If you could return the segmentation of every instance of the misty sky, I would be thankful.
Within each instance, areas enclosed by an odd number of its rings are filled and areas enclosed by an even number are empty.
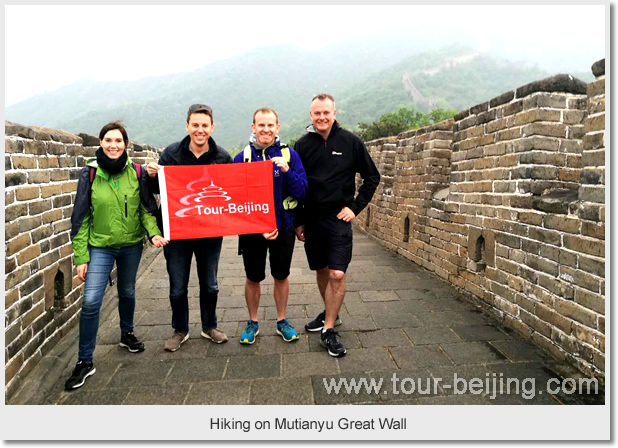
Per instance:
[[[318,49],[341,40],[346,40],[383,30],[407,29],[429,40],[434,33],[450,33],[473,36],[479,51],[493,50],[501,42],[519,46],[532,54],[547,49],[568,55],[571,48],[590,50],[590,63],[605,57],[605,5],[581,6],[569,5],[537,6],[533,5],[499,6],[440,5],[436,6],[403,5],[395,6],[316,5],[312,6],[222,6],[208,5],[204,6],[5,6],[5,105],[10,105],[42,92],[55,89],[84,78],[100,81],[119,81],[193,70],[212,62],[239,54],[249,49],[274,43],[286,43],[309,49]],[[523,23],[528,23],[529,31],[524,30]]]

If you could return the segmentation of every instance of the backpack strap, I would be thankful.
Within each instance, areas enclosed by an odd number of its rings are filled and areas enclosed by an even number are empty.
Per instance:
[[[133,167],[135,170],[137,175],[138,181],[141,179],[142,167],[142,165],[141,164],[137,164],[133,162],[132,161]]]
[[[244,148],[243,153],[243,161],[246,163],[251,162],[252,157],[251,154],[251,149],[250,145],[248,145]]]
[[[280,148],[282,155],[285,159],[288,164],[290,163],[291,159],[290,149],[288,145],[283,144],[279,146],[281,147]]]
[[[96,172],[96,168],[92,167],[88,167],[90,168],[89,172],[89,176],[90,184],[92,184],[94,180]]]

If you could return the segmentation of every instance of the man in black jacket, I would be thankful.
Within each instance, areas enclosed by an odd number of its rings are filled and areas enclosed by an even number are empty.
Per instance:
[[[217,343],[222,343],[228,340],[224,332],[217,328],[216,308],[218,297],[217,273],[222,243],[222,237],[190,239],[170,241],[164,252],[170,283],[170,300],[172,311],[172,325],[174,332],[165,345],[165,350],[175,352],[189,337],[189,321],[188,288],[192,258],[195,253],[200,289],[201,336]],[[151,182],[152,191],[158,193],[157,171],[160,165],[202,165],[232,163],[232,158],[226,150],[216,144],[211,136],[214,126],[212,108],[202,104],[194,104],[188,109],[186,127],[188,134],[181,142],[174,143],[165,148],[159,159],[159,164],[151,162],[146,166]]]
[[[309,332],[321,331],[321,340],[331,356],[337,357],[345,355],[346,351],[333,327],[341,323],[338,315],[346,292],[345,273],[352,257],[352,233],[351,222],[369,203],[380,181],[380,175],[363,142],[358,136],[344,129],[337,123],[334,98],[327,94],[319,94],[312,99],[310,114],[313,124],[307,128],[307,133],[296,142],[295,147],[305,168],[308,180],[308,187],[302,213],[296,231],[298,239],[305,242],[305,249],[310,269],[315,270],[318,288],[325,304],[325,310],[304,327]],[[363,182],[356,195],[355,173],[360,173]]]

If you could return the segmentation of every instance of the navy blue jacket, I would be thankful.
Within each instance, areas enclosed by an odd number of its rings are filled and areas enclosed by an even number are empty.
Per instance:
[[[274,202],[276,217],[277,228],[281,231],[292,228],[294,223],[296,210],[300,205],[296,209],[288,210],[284,210],[283,205],[283,201],[286,197],[291,196],[300,201],[304,199],[308,184],[308,182],[303,165],[297,153],[290,147],[290,156],[289,169],[287,173],[283,173],[279,167],[273,164],[273,174]],[[273,145],[265,149],[266,161],[274,157],[282,156],[279,139]],[[262,150],[256,148],[250,143],[251,151],[251,161],[263,161]],[[243,163],[243,150],[234,157],[234,163]]]

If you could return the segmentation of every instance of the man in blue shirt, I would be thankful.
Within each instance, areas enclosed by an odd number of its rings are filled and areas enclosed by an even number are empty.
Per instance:
[[[277,333],[288,343],[300,338],[286,317],[286,312],[289,293],[289,275],[295,240],[294,219],[298,201],[304,198],[308,183],[303,166],[297,153],[291,148],[280,143],[278,135],[280,128],[277,112],[269,108],[263,108],[256,111],[253,116],[252,133],[249,145],[235,157],[234,163],[243,163],[268,160],[273,162],[273,179],[274,199],[277,228],[270,233],[243,235],[239,235],[239,251],[242,255],[246,274],[245,297],[249,314],[249,318],[245,331],[241,334],[240,344],[253,344],[259,332],[258,310],[261,294],[260,282],[265,279],[266,256],[268,251],[271,271],[274,281],[273,294],[277,312]]]

